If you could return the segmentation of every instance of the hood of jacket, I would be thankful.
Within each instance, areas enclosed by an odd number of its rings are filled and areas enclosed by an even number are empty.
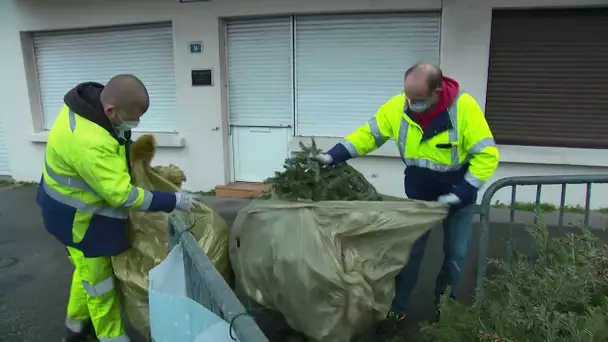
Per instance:
[[[121,139],[117,135],[117,133],[108,117],[105,115],[102,104],[101,105],[100,94],[104,87],[102,84],[95,82],[86,82],[78,85],[66,93],[64,97],[64,103],[76,114],[96,124],[105,129],[115,138],[122,143]],[[130,140],[130,132],[126,132],[125,137],[127,141]]]

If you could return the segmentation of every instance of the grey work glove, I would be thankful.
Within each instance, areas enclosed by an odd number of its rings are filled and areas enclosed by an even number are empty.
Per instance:
[[[333,164],[333,159],[329,154],[321,153],[314,156],[312,154],[310,157],[316,160],[320,163],[324,165],[329,165]]]
[[[181,192],[177,192],[176,194],[175,192],[176,200],[176,209],[181,211],[190,212],[194,208],[196,203],[197,203],[193,196],[189,194]]]
[[[451,193],[444,195],[438,197],[437,202],[448,205],[456,205],[460,203],[461,203],[461,201],[455,194]]]

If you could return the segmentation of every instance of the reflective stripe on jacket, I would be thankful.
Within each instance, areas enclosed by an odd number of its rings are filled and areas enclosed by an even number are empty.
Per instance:
[[[427,200],[435,200],[439,195],[452,192],[468,203],[475,200],[477,192],[496,170],[499,159],[499,153],[482,110],[472,96],[466,93],[460,93],[450,108],[436,118],[424,133],[413,117],[404,110],[406,98],[403,92],[386,102],[367,123],[346,137],[342,143],[352,157],[364,155],[380,147],[390,138],[394,138],[401,157],[406,165],[406,190],[408,197]]]
[[[49,134],[42,179],[38,191],[37,201],[42,208],[43,218],[46,229],[66,245],[79,249],[88,257],[117,255],[130,247],[126,237],[126,226],[129,210],[171,212],[175,207],[175,197],[174,193],[152,192],[132,185],[128,162],[128,150],[125,143],[118,140],[105,129],[72,111],[64,105]]]

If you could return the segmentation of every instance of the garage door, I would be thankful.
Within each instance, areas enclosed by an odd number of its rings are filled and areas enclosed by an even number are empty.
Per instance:
[[[245,181],[260,182],[273,175],[275,171],[280,170],[288,153],[287,142],[292,135],[293,117],[293,98],[292,75],[293,71],[292,34],[292,17],[278,17],[274,18],[233,20],[227,22],[228,97],[233,159],[233,176],[236,181]]]
[[[296,115],[297,123],[297,135],[334,136],[343,136],[351,132],[370,118],[383,103],[393,96],[403,91],[403,77],[406,69],[417,62],[424,61],[438,64],[440,37],[440,14],[436,12],[414,12],[410,13],[391,13],[295,16]]]
[[[176,130],[176,121],[174,115],[176,108],[176,98],[174,73],[173,34],[171,23],[127,26],[93,29],[35,33],[33,37],[43,115],[44,129],[50,129],[63,103],[63,95],[76,84],[87,81],[95,81],[104,84],[113,76],[123,73],[134,74],[142,80],[148,89],[151,99],[150,109],[143,118],[137,131],[157,131],[168,132]]]
[[[489,75],[486,106],[486,114],[498,143],[520,145],[602,148],[607,148],[608,117],[607,113],[608,101],[608,8],[545,10],[522,10],[494,11],[493,16]]]

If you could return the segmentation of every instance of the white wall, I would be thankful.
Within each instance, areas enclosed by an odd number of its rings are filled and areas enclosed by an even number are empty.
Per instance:
[[[113,25],[172,20],[174,24],[175,62],[178,109],[175,115],[178,125],[178,136],[159,135],[159,141],[173,147],[161,147],[155,162],[159,164],[174,163],[183,168],[188,176],[187,188],[194,190],[205,190],[230,181],[230,172],[225,101],[223,94],[226,80],[221,71],[223,67],[223,35],[221,18],[236,16],[347,11],[368,11],[422,9],[439,9],[443,4],[441,65],[447,75],[452,76],[484,106],[485,102],[492,6],[509,7],[536,6],[602,5],[605,0],[535,0],[529,1],[477,0],[217,0],[210,2],[181,4],[176,0],[2,0],[0,4],[0,45],[2,49],[0,71],[3,81],[0,85],[1,114],[5,126],[13,177],[20,180],[39,180],[44,148],[44,136],[36,132],[40,115],[39,109],[30,100],[30,94],[35,95],[35,85],[27,82],[26,73],[30,62],[25,58],[19,32]],[[501,148],[501,164],[495,178],[517,175],[567,174],[607,172],[608,162],[601,150],[538,148],[508,146]],[[353,161],[354,165],[370,178],[380,191],[397,196],[403,196],[402,174],[403,167],[391,145],[372,156]],[[194,68],[213,68],[215,87],[190,87],[190,71]],[[608,206],[608,196],[598,195],[607,188],[597,186],[594,190],[593,200],[596,207]],[[189,54],[188,43],[192,41],[203,41],[205,51],[201,54]],[[579,190],[569,188],[569,198],[572,203],[582,203],[583,193]],[[520,200],[533,200],[534,194],[522,193]],[[543,201],[559,200],[559,195],[549,194]],[[497,198],[504,202],[510,197],[505,194]],[[328,139],[323,143],[329,147],[335,141]]]

